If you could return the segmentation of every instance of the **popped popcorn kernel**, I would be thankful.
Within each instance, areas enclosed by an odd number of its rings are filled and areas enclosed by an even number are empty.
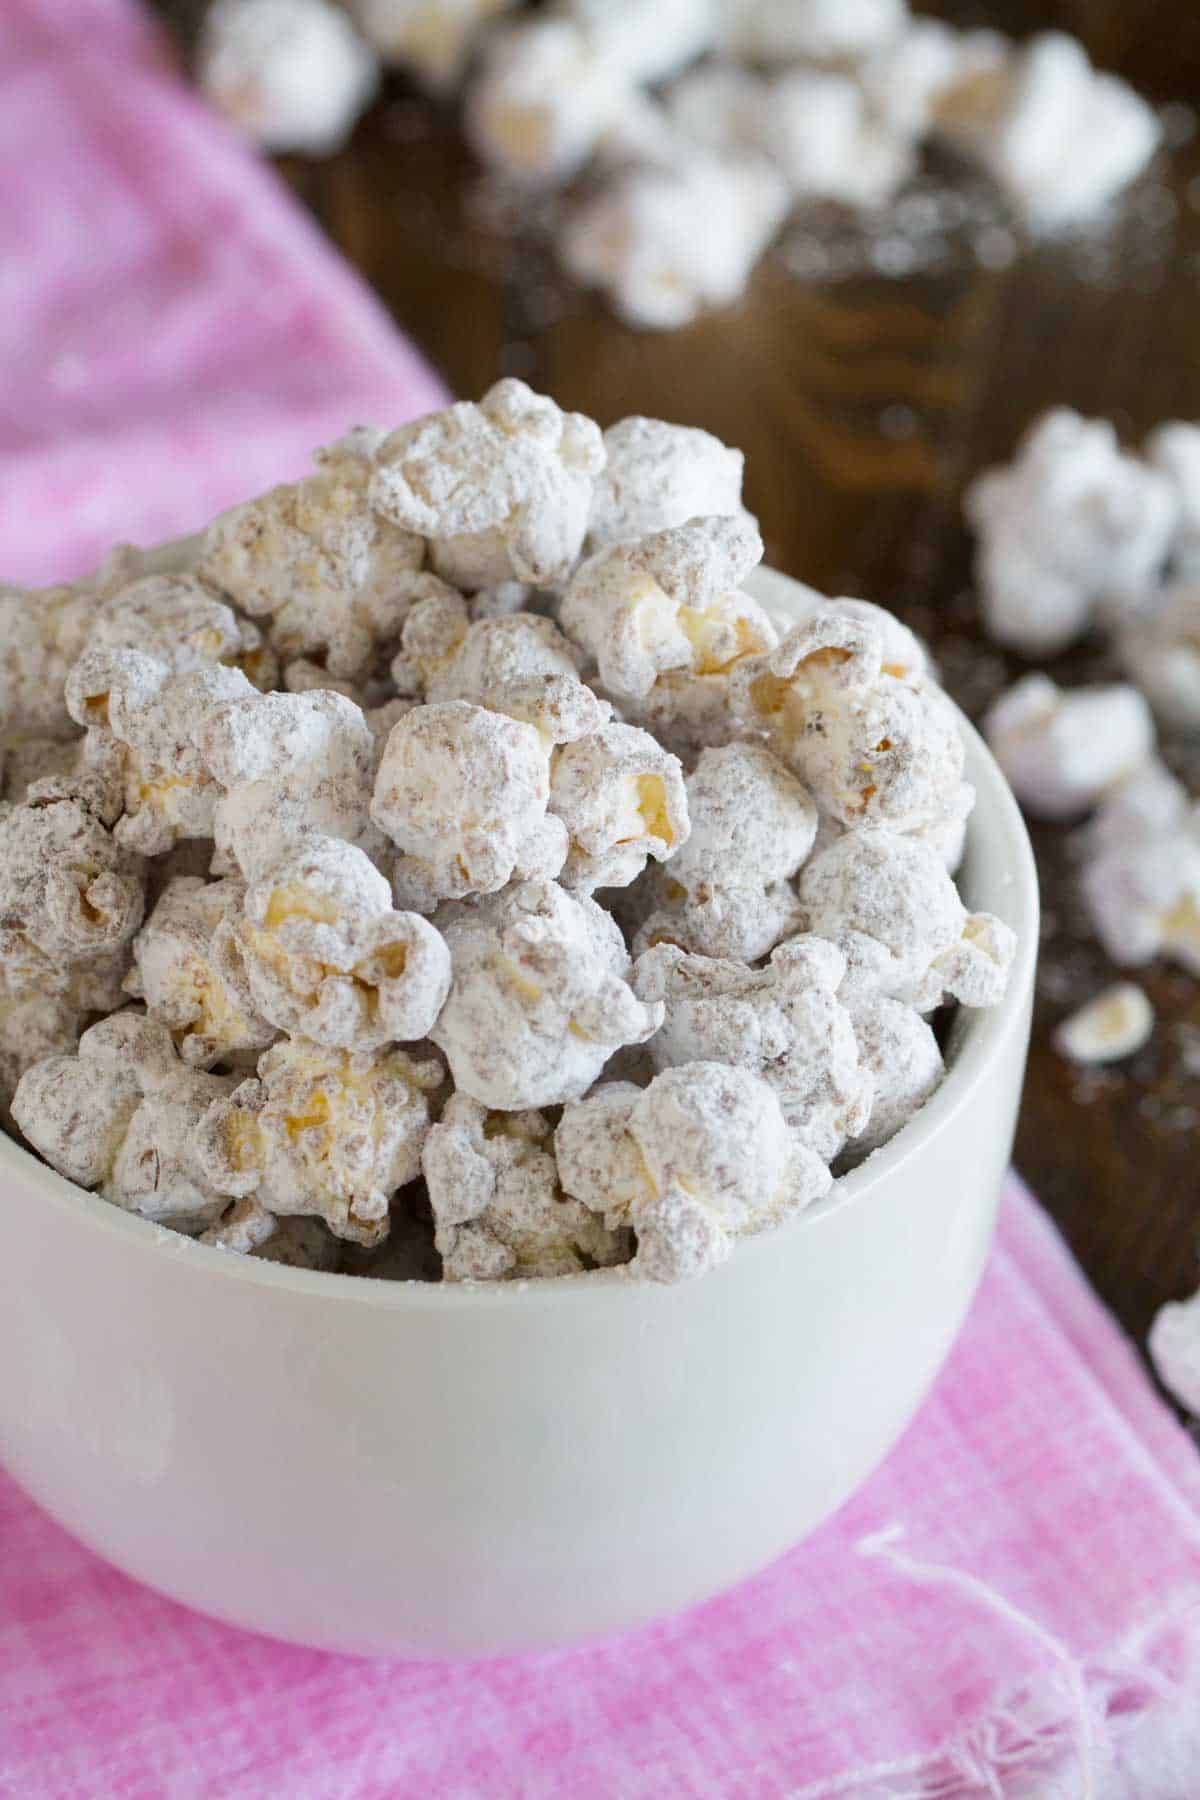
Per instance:
[[[203,1068],[242,1060],[247,1053],[257,1053],[275,1040],[276,1028],[254,1004],[228,927],[239,918],[246,895],[246,883],[233,877],[215,881],[185,876],[170,880],[132,944],[135,966],[126,981],[126,990],[144,1002],[148,1015],[169,1027],[182,1060],[189,1066]]]
[[[494,1112],[462,1093],[454,1095],[426,1141],[422,1164],[436,1223],[436,1241],[446,1281],[487,1280],[570,1274],[627,1260],[631,1249],[627,1233],[609,1229],[581,1203],[565,1196],[559,1184],[551,1126],[539,1111]]]
[[[678,759],[664,750],[649,733],[628,725],[609,723],[557,751],[552,761],[550,809],[566,826],[570,845],[560,879],[569,890],[590,893],[598,888],[626,886],[640,875],[650,858],[665,863],[687,842],[690,828],[682,769]]]
[[[369,489],[371,504],[386,520],[430,539],[435,572],[458,586],[480,589],[514,578],[541,586],[565,582],[579,555],[586,530],[594,481],[603,464],[603,445],[598,427],[580,414],[566,413],[518,380],[508,378],[496,383],[479,403],[462,402],[397,429],[380,447]]]
[[[523,1111],[577,1098],[591,1086],[616,1048],[646,1040],[662,1021],[662,1006],[642,1004],[628,984],[629,958],[620,931],[610,916],[585,895],[573,896],[551,881],[526,881],[472,904],[460,903],[441,908],[436,920],[451,951],[453,979],[449,998],[429,1037],[444,1052],[457,1088],[493,1110]]]
[[[245,135],[269,150],[329,154],[341,147],[375,93],[379,77],[375,55],[359,37],[345,11],[328,0],[214,0],[206,13],[198,55],[198,78],[209,97]]]
[[[603,435],[605,462],[594,487],[588,527],[588,546],[593,553],[618,543],[633,543],[701,517],[743,516],[742,491],[744,456],[707,432],[633,415],[610,427]]]
[[[420,1175],[421,1152],[431,1124],[431,1099],[445,1078],[441,1062],[396,1049],[374,1053],[330,1049],[301,1039],[284,1039],[261,1056],[257,1077],[243,1082],[226,1098],[211,1106],[194,1134],[194,1152],[212,1185],[224,1196],[255,1199],[267,1211],[282,1218],[300,1215],[321,1218],[337,1238],[369,1246],[387,1237],[391,1195]]]
[[[1067,819],[1093,807],[1107,790],[1141,766],[1154,750],[1155,732],[1149,706],[1136,688],[1116,684],[1063,691],[1047,676],[1032,672],[1017,682],[993,704],[983,724],[987,740],[1019,800],[1036,817]]]

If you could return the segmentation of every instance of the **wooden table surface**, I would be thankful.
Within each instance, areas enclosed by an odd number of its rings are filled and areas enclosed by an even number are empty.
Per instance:
[[[747,452],[747,501],[761,520],[769,562],[827,592],[866,596],[892,608],[930,639],[950,689],[973,715],[1020,666],[982,641],[969,585],[970,544],[958,510],[963,483],[988,462],[1007,457],[1026,422],[1053,402],[1112,418],[1132,441],[1165,417],[1200,417],[1200,139],[1174,148],[1127,199],[1111,229],[1056,247],[1022,248],[986,218],[928,231],[945,213],[945,188],[937,179],[897,232],[839,233],[827,217],[795,229],[791,266],[836,265],[837,278],[797,279],[780,251],[759,269],[745,303],[671,335],[634,334],[556,273],[541,219],[516,219],[464,151],[453,120],[393,80],[346,150],[330,160],[281,159],[282,173],[456,393],[474,397],[502,372],[518,375],[605,424],[634,411],[703,426]],[[1080,916],[1068,833],[1035,831],[1046,914],[1034,1040],[1016,1150],[1018,1167],[1057,1219],[1100,1293],[1139,1337],[1159,1303],[1197,1285],[1200,983],[1160,964],[1143,975],[1160,1017],[1152,1043],[1119,1071],[1083,1072],[1066,1064],[1050,1045],[1054,1023],[1113,975]],[[1021,5],[942,7],[944,15],[1022,33],[1056,24],[1079,34],[1100,64],[1126,74],[1171,111],[1174,136],[1188,132],[1187,102],[1200,99],[1200,7],[1157,0],[1079,0]],[[1088,648],[1063,657],[1053,672],[1068,682],[1105,670],[1103,650]],[[1171,759],[1200,775],[1200,745],[1170,744]],[[875,271],[929,259],[902,279]]]

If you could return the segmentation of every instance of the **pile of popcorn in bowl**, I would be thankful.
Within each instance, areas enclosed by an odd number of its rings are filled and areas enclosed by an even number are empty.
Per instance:
[[[223,514],[196,538],[150,552],[119,548],[95,576],[40,593],[0,588],[3,802],[0,811],[0,1102],[10,1129],[59,1173],[119,1207],[228,1252],[395,1280],[502,1281],[625,1267],[631,1277],[673,1282],[711,1270],[744,1235],[765,1231],[828,1193],[838,1174],[902,1130],[942,1080],[942,1009],[996,1004],[1015,952],[1008,926],[965,908],[953,880],[972,803],[958,719],[912,633],[875,605],[813,595],[784,636],[745,588],[763,547],[741,499],[742,457],[704,432],[637,417],[602,430],[512,380],[390,433],[363,427],[316,455],[314,473]]]

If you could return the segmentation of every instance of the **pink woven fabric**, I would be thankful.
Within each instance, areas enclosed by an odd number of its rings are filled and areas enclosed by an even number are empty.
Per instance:
[[[1033,1202],[1013,1184],[982,1293],[933,1396],[890,1461],[834,1521],[760,1578],[681,1619],[592,1650],[464,1667],[356,1662],[274,1645],[201,1619],[129,1582],[70,1540],[0,1474],[0,1794],[26,1800],[104,1798],[355,1800],[400,1796],[676,1800],[683,1796],[904,1797],[1105,1795],[1106,1800],[1190,1800],[1200,1786],[1200,1462]],[[438,385],[278,187],[176,83],[146,23],[119,0],[3,0],[0,30],[0,542],[7,578],[47,580],[87,567],[116,535],[145,541],[191,528],[224,504],[303,467],[307,449],[363,416],[392,422],[440,400]]]

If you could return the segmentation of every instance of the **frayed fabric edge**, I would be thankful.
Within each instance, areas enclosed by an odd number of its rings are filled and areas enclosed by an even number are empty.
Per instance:
[[[859,1541],[856,1553],[884,1561],[897,1574],[916,1585],[950,1588],[1023,1636],[1040,1651],[1044,1667],[998,1692],[987,1706],[933,1750],[865,1766],[788,1791],[788,1800],[1009,1800],[1043,1795],[1054,1800],[1112,1800],[1141,1793],[1138,1762],[1145,1762],[1146,1791],[1167,1800],[1169,1790],[1155,1783],[1152,1729],[1157,1715],[1173,1739],[1175,1757],[1188,1752],[1193,1770],[1200,1770],[1200,1587],[1188,1591],[1105,1652],[1076,1657],[1067,1646],[979,1578],[947,1565],[920,1561],[902,1549],[903,1527],[892,1526]]]

